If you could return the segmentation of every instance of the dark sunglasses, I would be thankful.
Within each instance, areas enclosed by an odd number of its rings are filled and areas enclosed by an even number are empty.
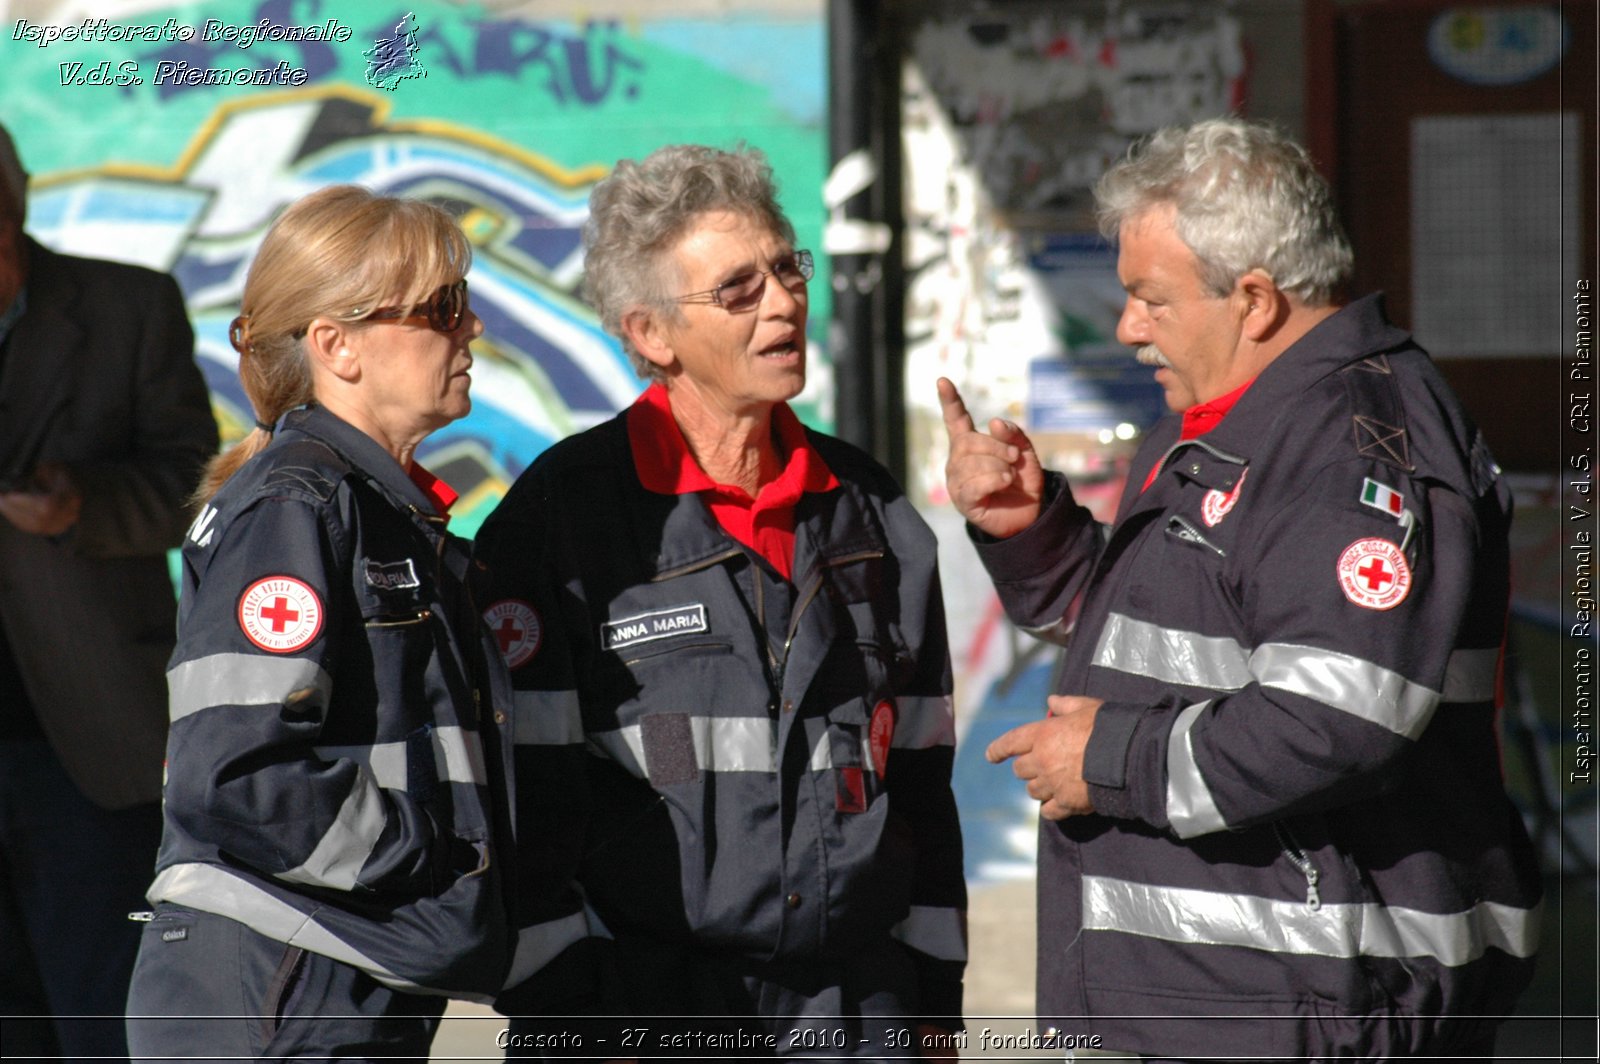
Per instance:
[[[468,287],[466,279],[450,284],[443,285],[422,302],[413,306],[395,306],[378,308],[362,316],[359,321],[395,321],[402,324],[424,324],[440,333],[451,333],[460,327],[468,306]]]
[[[676,297],[674,302],[718,305],[731,313],[752,309],[760,302],[768,275],[773,276],[793,294],[799,295],[805,292],[805,284],[814,276],[814,263],[812,253],[807,250],[799,250],[774,261],[769,271],[758,270],[737,276],[709,290]]]

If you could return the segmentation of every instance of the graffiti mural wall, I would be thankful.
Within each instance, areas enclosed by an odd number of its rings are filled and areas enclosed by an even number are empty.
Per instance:
[[[822,4],[743,4],[739,14],[672,15],[672,4],[606,19],[606,3],[589,4],[585,21],[542,18],[552,4],[341,3],[312,0],[228,0],[199,4],[0,4],[0,112],[33,176],[28,229],[57,250],[135,262],[174,273],[185,292],[217,413],[230,441],[253,421],[226,336],[255,247],[280,208],[321,184],[348,182],[443,203],[460,219],[474,245],[471,298],[487,329],[476,350],[474,413],[430,437],[419,457],[463,493],[458,522],[469,535],[514,476],[546,445],[627,405],[641,386],[624,357],[576,295],[581,266],[579,238],[589,190],[616,162],[673,142],[750,143],[767,151],[782,182],[785,205],[804,242],[820,235],[826,146]],[[800,412],[824,428],[830,382],[820,344],[829,311],[826,287],[818,285],[812,307],[813,374]]]

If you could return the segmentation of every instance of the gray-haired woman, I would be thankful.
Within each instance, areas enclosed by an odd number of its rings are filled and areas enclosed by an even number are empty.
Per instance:
[[[950,784],[954,737],[947,642],[932,535],[887,472],[856,448],[805,428],[787,405],[805,386],[811,260],[778,204],[772,172],[760,152],[683,145],[620,164],[594,191],[586,230],[585,294],[651,385],[623,415],[550,448],[519,479],[477,540],[485,605],[514,675],[523,873],[523,942],[540,963],[499,1007],[512,1014],[597,1010],[657,1018],[639,1055],[814,1055],[901,1058],[922,1048],[922,1036],[959,1025],[965,944],[960,834]],[[928,1043],[929,1054],[948,1052],[949,1036]]]

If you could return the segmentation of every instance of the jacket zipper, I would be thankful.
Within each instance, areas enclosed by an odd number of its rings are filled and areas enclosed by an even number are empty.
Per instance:
[[[1322,902],[1318,885],[1320,878],[1320,873],[1310,859],[1298,845],[1285,827],[1280,824],[1274,824],[1274,830],[1284,854],[1297,868],[1307,880],[1306,906],[1313,911],[1320,910]]]
[[[365,627],[372,628],[390,628],[416,625],[429,619],[433,612],[429,609],[422,609],[413,616],[400,619],[384,620],[374,620],[365,622]]]
[[[782,692],[783,676],[787,661],[801,618],[823,586],[823,570],[847,564],[884,557],[885,551],[881,549],[871,549],[827,559],[818,566],[798,606],[792,615],[783,646],[781,661],[775,663],[776,667],[777,689]]]
[[[1192,522],[1180,515],[1174,514],[1169,517],[1167,533],[1187,542],[1193,543],[1210,550],[1220,557],[1226,557],[1225,551],[1208,540]]]

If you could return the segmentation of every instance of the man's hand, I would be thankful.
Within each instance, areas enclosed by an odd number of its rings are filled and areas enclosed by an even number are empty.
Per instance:
[[[78,522],[81,513],[82,495],[65,466],[55,462],[41,462],[34,472],[32,484],[28,490],[0,493],[0,515],[21,531],[42,536],[60,536]]]
[[[1027,781],[1027,794],[1041,802],[1041,815],[1049,821],[1094,812],[1083,776],[1083,754],[1102,700],[1079,696],[1050,696],[1049,715],[1044,719],[1015,728],[994,740],[986,750],[986,760],[997,764],[1014,757],[1013,771],[1018,778]]]
[[[1038,518],[1042,503],[1045,480],[1043,469],[1027,435],[1015,424],[997,418],[990,421],[991,436],[978,432],[953,382],[941,377],[937,383],[949,445],[949,456],[946,467],[947,489],[955,507],[975,527],[996,538],[1007,538],[1027,528]]]

